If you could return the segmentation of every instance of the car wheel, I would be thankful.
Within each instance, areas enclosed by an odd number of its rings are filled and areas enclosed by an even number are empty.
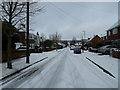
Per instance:
[[[106,53],[108,56],[109,52],[110,51],[105,51],[105,55]]]

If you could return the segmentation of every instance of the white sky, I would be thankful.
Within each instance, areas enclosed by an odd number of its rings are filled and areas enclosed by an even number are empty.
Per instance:
[[[38,3],[41,7],[44,6],[44,8],[42,12],[36,15],[32,18],[32,22],[31,27],[34,31],[32,32],[36,34],[36,32],[43,33],[47,36],[48,36],[51,34],[56,32],[56,31],[61,34],[63,40],[64,39],[69,39],[69,40],[73,38],[74,35],[77,39],[81,39],[84,30],[86,32],[86,36],[87,38],[97,34],[100,35],[104,35],[106,34],[106,30],[110,28],[113,24],[117,22],[118,18],[118,3],[116,2],[40,2]]]

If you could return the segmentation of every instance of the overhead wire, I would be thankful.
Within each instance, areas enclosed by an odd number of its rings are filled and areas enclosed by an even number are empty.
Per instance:
[[[72,15],[71,13],[67,12],[53,3],[52,2],[48,2],[47,0],[46,1],[57,9],[66,15],[70,17],[76,21],[80,22],[83,21],[78,18]]]

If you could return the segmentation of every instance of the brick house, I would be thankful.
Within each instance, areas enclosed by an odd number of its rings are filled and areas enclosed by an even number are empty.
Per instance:
[[[107,34],[106,36],[102,36],[101,39],[102,42],[103,44],[104,45],[110,44],[106,41],[108,41],[107,38]]]
[[[116,24],[108,30],[107,31],[107,42],[114,46],[118,46],[116,47],[120,48],[120,25],[118,23]]]
[[[97,47],[98,44],[102,43],[102,42],[101,38],[97,35],[96,35],[89,41],[89,45],[93,47]]]
[[[120,47],[120,20],[108,30],[107,31],[107,42],[108,42],[113,46],[119,48],[117,50],[113,50],[112,53],[112,57],[119,58],[120,60],[120,49],[119,51]]]
[[[103,36],[102,38],[101,36],[101,40],[104,42],[107,41],[107,36]]]

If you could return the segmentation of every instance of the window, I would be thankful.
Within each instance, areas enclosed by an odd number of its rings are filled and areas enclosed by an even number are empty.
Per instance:
[[[112,30],[112,32],[113,34],[117,34],[118,33],[118,29],[116,28]]]
[[[111,34],[110,30],[109,32],[108,30],[108,36],[112,35]]]

